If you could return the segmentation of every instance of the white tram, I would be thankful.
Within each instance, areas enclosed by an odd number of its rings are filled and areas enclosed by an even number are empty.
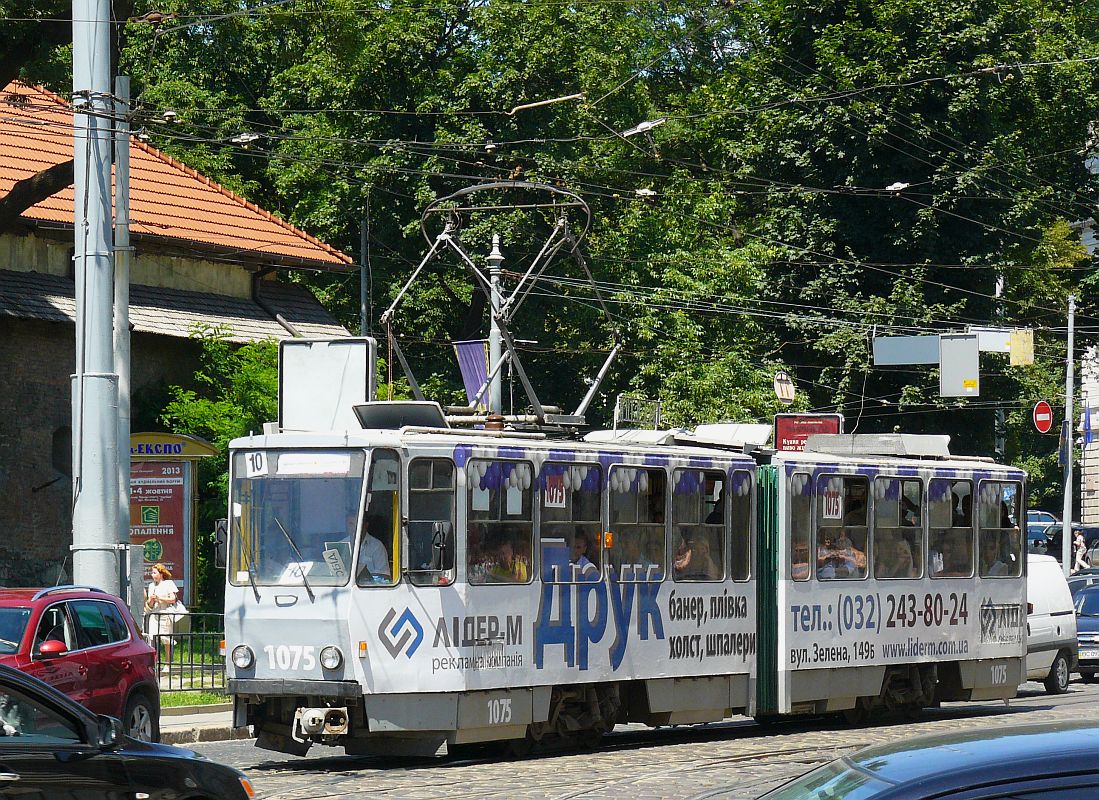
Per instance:
[[[519,745],[555,738],[593,744],[619,721],[663,725],[715,721],[737,714],[763,716],[841,711],[855,718],[874,707],[917,709],[943,700],[1012,698],[1022,677],[1025,642],[1024,473],[989,461],[950,457],[943,437],[820,435],[804,453],[745,452],[672,432],[567,439],[514,430],[451,430],[434,404],[368,404],[359,407],[364,429],[339,433],[274,431],[232,442],[225,632],[235,723],[253,725],[261,747],[301,755],[314,743],[345,747],[347,753],[435,754],[464,743],[509,739]]]

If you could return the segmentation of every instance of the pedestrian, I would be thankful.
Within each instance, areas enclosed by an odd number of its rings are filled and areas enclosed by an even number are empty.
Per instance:
[[[153,566],[152,581],[147,587],[144,608],[147,613],[148,623],[146,627],[147,634],[153,642],[163,642],[165,652],[165,660],[160,672],[168,672],[172,657],[174,625],[176,616],[179,612],[179,589],[171,578],[173,573],[162,563],[158,563]]]
[[[1074,536],[1074,544],[1075,560],[1073,570],[1075,572],[1088,568],[1087,548],[1084,536],[1081,531],[1077,530]]]

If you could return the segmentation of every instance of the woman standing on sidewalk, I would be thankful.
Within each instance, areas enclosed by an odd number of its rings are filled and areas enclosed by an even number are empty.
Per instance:
[[[147,613],[148,623],[146,627],[147,634],[153,642],[160,641],[164,643],[166,658],[160,672],[168,672],[172,657],[174,614],[178,600],[178,588],[171,578],[171,571],[162,563],[157,563],[153,568],[153,580],[147,588],[144,608]]]

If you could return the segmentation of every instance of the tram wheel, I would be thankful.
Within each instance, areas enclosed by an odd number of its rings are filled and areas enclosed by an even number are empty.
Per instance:
[[[870,716],[870,708],[869,703],[862,697],[856,699],[856,705],[852,708],[843,710],[841,713],[843,720],[849,725],[855,726],[865,724]]]
[[[506,754],[517,759],[523,759],[529,756],[534,749],[535,743],[528,731],[527,735],[521,738],[511,739],[503,743]]]
[[[587,750],[594,750],[598,749],[602,741],[604,735],[604,731],[600,729],[590,729],[578,732],[574,737],[574,742],[580,749]]]

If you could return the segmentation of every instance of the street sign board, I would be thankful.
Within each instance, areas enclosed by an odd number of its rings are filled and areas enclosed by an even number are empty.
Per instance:
[[[977,334],[943,334],[939,335],[940,359],[940,397],[976,397],[980,395],[979,386],[979,344]]]
[[[1047,401],[1041,400],[1035,406],[1032,413],[1033,421],[1036,429],[1041,433],[1047,433],[1052,429],[1053,423],[1053,412],[1051,406]]]
[[[802,414],[775,414],[775,449],[782,451],[803,451],[808,436],[812,434],[837,434],[842,432],[843,416],[839,414],[823,414],[806,413]]]
[[[774,377],[774,390],[777,397],[783,404],[788,405],[792,403],[794,399],[796,391],[794,383],[788,374],[784,371],[777,371]]]

